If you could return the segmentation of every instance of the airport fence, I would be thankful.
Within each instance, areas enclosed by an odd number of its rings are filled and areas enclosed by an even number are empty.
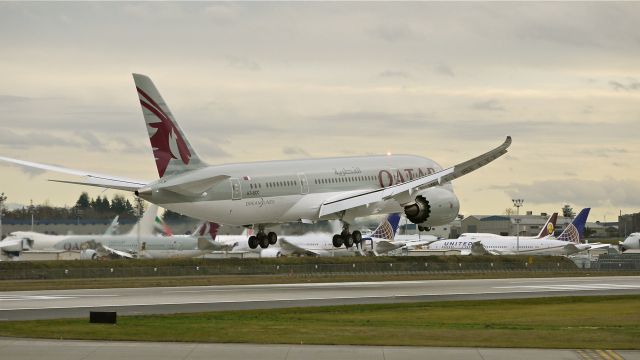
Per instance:
[[[335,264],[325,263],[281,264],[218,264],[214,263],[203,265],[179,266],[111,266],[55,268],[8,268],[0,269],[0,280],[37,279],[69,279],[92,278],[145,277],[233,275],[268,275],[295,276],[378,274],[384,275],[415,274],[465,273],[484,272],[513,272],[517,271],[540,272],[560,272],[581,271],[574,263],[564,261],[555,263],[533,264],[526,262],[495,263],[491,262],[474,263],[468,262],[451,263],[431,262],[427,261],[411,262],[365,263],[360,262]],[[632,266],[605,266],[593,267],[588,271],[607,270],[640,270],[640,259]]]
[[[591,261],[591,269],[606,271],[636,271],[640,270],[640,253],[635,253],[633,254],[606,254],[600,255],[597,261]]]

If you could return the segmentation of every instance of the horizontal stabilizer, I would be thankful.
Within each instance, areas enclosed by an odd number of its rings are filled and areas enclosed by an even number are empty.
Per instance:
[[[92,186],[115,189],[129,191],[134,191],[139,188],[146,185],[148,182],[139,180],[135,180],[110,176],[96,173],[72,169],[51,165],[32,162],[10,158],[0,156],[0,161],[4,161],[23,166],[61,173],[79,176],[83,176],[87,179],[83,181],[50,180],[57,182],[77,184]]]

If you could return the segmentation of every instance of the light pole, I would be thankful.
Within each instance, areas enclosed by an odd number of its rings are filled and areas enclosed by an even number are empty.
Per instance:
[[[519,225],[520,221],[519,214],[519,209],[523,204],[524,200],[522,199],[512,199],[513,204],[517,209],[516,225],[517,237],[517,253],[519,253]]]
[[[2,217],[4,209],[4,202],[5,202],[7,198],[3,191],[0,195],[0,240],[4,239],[3,238],[2,227]]]
[[[31,214],[31,230],[29,231],[33,232],[34,230],[34,209],[33,202],[31,199],[30,202],[29,210]]]

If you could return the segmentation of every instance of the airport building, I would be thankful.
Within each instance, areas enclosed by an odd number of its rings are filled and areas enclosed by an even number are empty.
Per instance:
[[[618,219],[618,226],[619,236],[625,237],[632,233],[636,232],[640,232],[640,211],[639,213],[629,214],[620,215]]]

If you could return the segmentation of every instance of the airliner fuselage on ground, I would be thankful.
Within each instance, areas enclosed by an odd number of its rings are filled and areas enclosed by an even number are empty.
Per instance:
[[[432,160],[420,156],[402,155],[352,157],[244,163],[209,166],[198,155],[189,142],[153,83],[146,75],[133,74],[136,87],[158,171],[159,179],[151,182],[127,179],[1,157],[0,159],[22,165],[85,176],[85,181],[64,181],[80,184],[131,191],[141,198],[171,210],[196,218],[219,223],[237,225],[258,225],[258,233],[248,240],[252,248],[259,245],[264,248],[276,243],[277,235],[272,232],[266,234],[265,229],[269,224],[299,221],[305,222],[323,219],[341,219],[344,225],[343,232],[335,235],[337,242],[350,247],[362,239],[360,231],[349,232],[349,225],[356,217],[404,211],[409,220],[425,227],[449,223],[458,215],[459,203],[450,181],[477,169],[505,154],[512,141],[509,137],[498,147],[482,155],[451,167],[444,169]]]

